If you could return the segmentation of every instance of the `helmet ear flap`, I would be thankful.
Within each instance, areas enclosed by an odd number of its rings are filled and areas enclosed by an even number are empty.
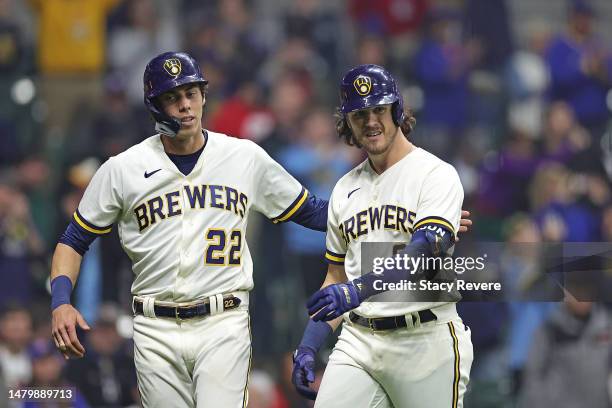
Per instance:
[[[180,129],[181,125],[180,121],[164,113],[157,107],[155,103],[148,98],[145,97],[145,103],[155,122],[156,122],[155,129],[159,132],[165,135],[172,137],[176,136]]]
[[[399,127],[402,123],[404,118],[403,105],[401,99],[392,104],[392,118],[395,125]]]

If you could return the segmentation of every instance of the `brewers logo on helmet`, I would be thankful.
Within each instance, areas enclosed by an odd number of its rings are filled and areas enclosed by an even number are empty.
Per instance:
[[[372,86],[372,82],[370,77],[366,76],[358,76],[353,82],[353,84],[358,94],[362,96],[365,96],[369,94]]]
[[[170,58],[172,59],[167,59],[164,63],[163,67],[168,74],[175,77],[179,75],[181,72],[181,63],[179,59],[175,58]]]

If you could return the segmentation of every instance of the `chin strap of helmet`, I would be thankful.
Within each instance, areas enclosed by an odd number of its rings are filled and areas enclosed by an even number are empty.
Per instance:
[[[163,113],[162,111],[158,109],[154,102],[149,99],[145,97],[145,104],[150,112],[155,122],[155,130],[169,137],[175,137],[181,128],[181,124],[179,120]]]

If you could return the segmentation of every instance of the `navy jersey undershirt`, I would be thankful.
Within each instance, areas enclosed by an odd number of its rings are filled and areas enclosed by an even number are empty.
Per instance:
[[[188,175],[192,171],[204,149],[205,145],[197,151],[193,153],[185,155],[181,155],[166,153],[170,159],[184,175]]]

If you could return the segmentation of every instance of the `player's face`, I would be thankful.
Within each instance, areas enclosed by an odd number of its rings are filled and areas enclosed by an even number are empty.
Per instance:
[[[177,139],[187,139],[193,136],[201,133],[202,126],[201,123],[204,101],[202,92],[198,84],[188,84],[173,89],[159,96],[159,102],[165,113],[177,119],[181,122],[181,128],[177,135]]]
[[[364,149],[369,155],[378,155],[387,152],[392,144],[398,131],[398,128],[393,121],[391,114],[391,104],[377,106],[348,113],[347,118],[355,139]]]

